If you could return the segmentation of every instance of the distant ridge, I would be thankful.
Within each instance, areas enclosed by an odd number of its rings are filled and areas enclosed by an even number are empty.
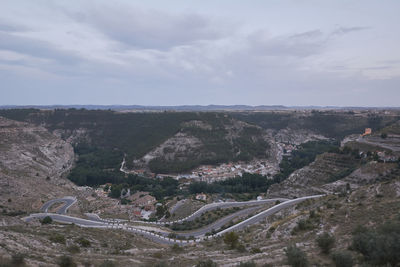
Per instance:
[[[295,106],[273,105],[260,105],[256,106],[244,105],[191,105],[169,106],[156,106],[134,105],[1,105],[0,109],[27,109],[31,108],[38,109],[68,109],[73,108],[77,109],[98,110],[132,111],[260,111],[283,110],[310,110],[314,109],[327,110],[375,110],[396,109],[400,109],[400,107],[359,107],[319,106]]]

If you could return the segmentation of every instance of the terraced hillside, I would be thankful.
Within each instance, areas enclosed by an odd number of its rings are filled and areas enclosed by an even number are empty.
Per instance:
[[[361,165],[361,160],[350,154],[330,153],[325,153],[318,156],[314,162],[307,166],[291,174],[286,180],[279,184],[272,185],[268,192],[269,195],[273,196],[277,195],[284,196],[289,196],[291,197],[304,195],[329,192],[322,186],[328,184],[333,183],[344,178],[349,175]]]

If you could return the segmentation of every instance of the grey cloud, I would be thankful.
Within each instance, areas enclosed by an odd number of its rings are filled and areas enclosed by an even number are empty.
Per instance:
[[[2,21],[0,18],[0,32],[18,32],[27,31],[28,29],[27,27],[19,25],[20,24],[12,24],[8,22]]]
[[[353,32],[362,31],[371,29],[371,27],[367,27],[363,26],[365,27],[339,27],[332,32],[332,35],[342,35]]]
[[[22,54],[28,55],[34,57],[40,58],[49,59],[53,60],[62,64],[75,64],[82,60],[80,57],[71,52],[60,50],[54,47],[50,44],[46,42],[37,40],[31,38],[19,36],[11,33],[4,32],[0,32],[0,49],[12,51]]]
[[[321,37],[323,34],[321,30],[312,30],[310,31],[304,32],[290,36],[290,38],[292,38],[307,39]]]
[[[325,44],[325,39],[320,37],[323,35],[315,31],[302,34],[296,36],[282,37],[269,37],[264,31],[260,31],[254,33],[250,35],[248,39],[250,46],[262,55],[267,56],[272,56],[276,57],[280,56],[301,57],[305,57],[319,53]],[[310,38],[311,35],[314,38]]]
[[[103,7],[95,7],[90,10],[84,11],[77,13],[69,12],[69,15],[73,17],[77,21],[90,24],[109,37],[129,46],[137,48],[165,50],[177,46],[187,45],[197,41],[218,39],[225,35],[227,28],[222,30],[222,27],[215,27],[211,19],[197,14],[172,15],[152,10],[141,10],[126,6],[110,7]]]

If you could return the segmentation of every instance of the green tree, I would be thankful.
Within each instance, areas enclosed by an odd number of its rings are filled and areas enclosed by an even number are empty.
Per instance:
[[[294,245],[290,245],[285,249],[285,253],[287,257],[289,265],[295,267],[304,267],[308,266],[308,261],[307,256],[305,252],[298,248]]]
[[[43,224],[51,224],[53,220],[52,219],[50,216],[47,216],[45,217],[41,220],[42,225]]]
[[[227,233],[224,236],[224,241],[228,246],[229,244],[230,249],[234,249],[238,245],[239,239],[239,235],[232,231]]]
[[[318,245],[324,254],[329,254],[330,250],[333,248],[335,241],[335,237],[326,232],[325,232],[318,236],[316,240]]]

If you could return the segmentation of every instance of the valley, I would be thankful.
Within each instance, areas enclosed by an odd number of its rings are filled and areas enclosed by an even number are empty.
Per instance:
[[[317,266],[334,266],[330,255],[321,253],[315,240],[324,232],[335,237],[334,252],[347,252],[359,264],[368,263],[369,259],[363,251],[349,247],[357,236],[353,232],[358,225],[368,226],[373,231],[385,223],[399,224],[400,200],[400,127],[400,113],[395,110],[385,111],[295,110],[252,112],[246,111],[214,112],[122,112],[107,110],[62,109],[50,110],[26,109],[0,110],[0,181],[1,185],[0,244],[0,259],[7,263],[18,255],[22,255],[27,266],[56,266],[63,257],[83,266],[155,266],[197,266],[209,260],[220,266],[237,266],[240,262],[262,266],[281,266],[287,264],[286,248],[293,244],[306,253],[310,264]],[[367,127],[372,131],[361,137]]]

